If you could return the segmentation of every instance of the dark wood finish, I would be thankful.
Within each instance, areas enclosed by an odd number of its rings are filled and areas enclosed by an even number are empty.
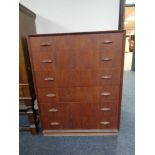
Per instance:
[[[52,34],[30,35],[28,39],[31,62],[36,91],[40,110],[42,127],[45,131],[50,130],[59,132],[64,131],[76,131],[80,130],[84,131],[93,130],[93,132],[107,132],[119,129],[119,125],[121,101],[121,97],[123,74],[125,31],[110,31],[108,32],[94,32],[74,33]]]
[[[33,112],[33,107],[35,96],[34,88],[33,83],[31,69],[29,57],[28,48],[26,39],[29,34],[33,34],[36,32],[35,25],[35,19],[36,15],[31,11],[20,4],[19,7],[19,103],[26,106],[29,111],[31,108],[31,112],[30,114],[28,110],[26,110],[23,112],[20,108],[20,110],[19,114],[22,115],[24,114],[28,116],[29,121],[30,125],[29,128],[32,134],[36,134],[37,131],[36,126],[36,118],[34,110]],[[25,128],[20,127],[20,131]]]

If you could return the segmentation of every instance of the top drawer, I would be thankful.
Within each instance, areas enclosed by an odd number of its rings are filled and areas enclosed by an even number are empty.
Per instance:
[[[113,50],[122,51],[123,43],[124,43],[122,37],[123,39],[123,37],[122,33],[105,33],[93,34],[89,33],[91,34],[84,34],[68,35],[70,34],[64,35],[56,35],[46,36],[30,37],[31,47],[31,49],[34,49],[35,51],[54,50],[67,50],[82,49],[86,50],[87,49],[99,49],[100,47],[105,49],[105,50],[109,49],[109,48]]]

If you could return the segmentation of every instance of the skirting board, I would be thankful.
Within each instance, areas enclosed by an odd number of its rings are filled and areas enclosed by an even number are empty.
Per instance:
[[[46,136],[105,136],[112,135],[116,135],[118,134],[118,130],[114,129],[112,130],[43,130],[43,135]]]

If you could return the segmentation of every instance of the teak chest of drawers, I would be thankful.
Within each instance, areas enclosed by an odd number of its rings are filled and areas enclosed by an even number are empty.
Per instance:
[[[124,56],[125,36],[125,31],[105,31],[101,32],[92,32],[53,34],[30,35],[28,38],[29,50],[35,88],[39,105],[41,124],[44,135],[66,135],[71,134],[75,135],[82,134],[86,135],[97,134],[101,135],[108,134],[115,134],[119,131],[122,88]]]

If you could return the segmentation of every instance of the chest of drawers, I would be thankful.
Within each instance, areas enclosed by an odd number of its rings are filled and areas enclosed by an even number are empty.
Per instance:
[[[102,32],[93,32],[73,33],[53,34],[31,35],[28,37],[29,51],[36,93],[39,104],[41,123],[44,135],[62,135],[71,134],[80,135],[84,133],[85,135],[94,134],[113,134],[117,133],[119,129],[120,119],[123,71],[125,37],[125,31],[104,31]]]

